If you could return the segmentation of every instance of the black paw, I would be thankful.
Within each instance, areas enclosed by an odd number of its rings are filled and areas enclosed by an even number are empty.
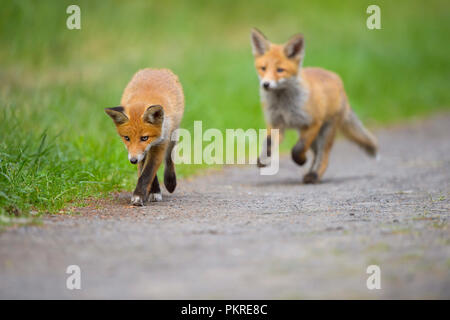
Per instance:
[[[166,188],[169,193],[173,193],[176,187],[177,183],[176,179],[176,175],[174,171],[166,171],[164,174],[164,184]]]
[[[143,197],[142,197],[138,195],[133,195],[131,198],[131,204],[135,206],[142,206],[144,205],[144,201]]]
[[[260,168],[266,167],[268,165],[263,163],[262,163],[259,157],[258,156],[257,162],[257,166]]]
[[[303,178],[303,182],[306,184],[313,184],[318,182],[319,178],[317,173],[315,172],[308,172]]]
[[[369,156],[376,158],[377,156],[377,148],[374,146],[365,146],[364,149]]]
[[[305,164],[307,161],[307,159],[305,155],[304,154],[304,147],[302,142],[298,142],[292,149],[291,151],[291,155],[294,162],[301,166]]]

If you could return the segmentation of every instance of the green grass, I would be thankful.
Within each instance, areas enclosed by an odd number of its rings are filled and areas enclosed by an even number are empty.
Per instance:
[[[365,25],[367,6],[374,1],[233,1],[134,1],[125,3],[117,1],[6,1],[0,7],[0,216],[24,215],[31,210],[39,212],[57,212],[69,202],[82,203],[83,199],[119,189],[132,190],[136,179],[135,168],[128,163],[125,150],[116,134],[112,122],[103,111],[103,107],[117,106],[123,89],[135,71],[145,67],[168,67],[179,75],[186,94],[186,110],[182,126],[192,130],[194,120],[203,120],[203,128],[264,128],[264,120],[259,106],[258,85],[249,43],[249,29],[255,25],[276,42],[283,42],[296,32],[304,32],[306,39],[306,66],[321,66],[337,72],[342,76],[353,107],[363,120],[370,123],[382,124],[449,108],[448,84],[450,72],[448,39],[450,15],[448,1],[375,1],[381,8],[382,30],[368,30]],[[65,26],[67,6],[74,3],[81,6],[82,30],[68,30]],[[204,166],[180,165],[177,170],[181,176],[189,175]],[[290,146],[296,135],[291,133],[282,148]]]

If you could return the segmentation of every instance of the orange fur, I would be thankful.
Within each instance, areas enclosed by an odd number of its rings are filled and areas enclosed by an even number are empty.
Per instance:
[[[273,128],[280,129],[281,134],[287,129],[297,129],[300,133],[300,138],[292,151],[292,157],[300,166],[306,162],[306,154],[309,149],[313,149],[315,156],[310,172],[304,177],[304,182],[316,182],[324,173],[328,164],[328,158],[333,143],[337,128],[341,128],[348,137],[362,147],[371,155],[376,155],[378,147],[376,139],[371,133],[364,128],[351,109],[344,88],[343,83],[338,75],[330,71],[315,67],[302,68],[304,53],[304,41],[303,36],[299,34],[294,36],[285,44],[272,44],[260,31],[253,29],[251,37],[256,69],[261,82],[261,99],[264,112],[266,116],[268,129]]]
[[[139,153],[143,153],[147,146],[161,135],[161,125],[153,125],[143,121],[142,116],[148,107],[152,105],[162,105],[164,112],[164,119],[170,119],[171,127],[171,132],[179,126],[184,109],[184,97],[182,88],[177,76],[167,69],[144,69],[136,73],[125,89],[121,101],[121,105],[125,108],[125,113],[129,118],[130,121],[122,125],[117,126],[118,133],[121,137],[128,136],[130,141],[123,140],[130,154],[135,155]],[[140,141],[140,136],[149,136],[148,140],[144,142]]]
[[[147,193],[160,193],[156,173],[162,161],[166,158],[165,179],[166,188],[169,184],[170,193],[174,190],[176,185],[175,174],[175,168],[170,157],[176,142],[171,142],[172,132],[179,127],[184,110],[184,96],[182,88],[177,76],[167,69],[144,69],[137,72],[128,84],[123,93],[120,107],[104,109],[115,123],[117,130],[128,150],[129,158],[132,163],[138,163],[138,170],[139,180],[132,199],[134,205],[142,205],[147,197]]]

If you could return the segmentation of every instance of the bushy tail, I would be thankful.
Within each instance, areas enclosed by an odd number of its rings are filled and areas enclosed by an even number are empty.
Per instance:
[[[345,136],[349,139],[357,144],[366,151],[369,155],[373,157],[377,157],[378,149],[378,144],[377,140],[374,135],[367,130],[359,119],[353,111],[349,108],[344,118],[341,128]]]

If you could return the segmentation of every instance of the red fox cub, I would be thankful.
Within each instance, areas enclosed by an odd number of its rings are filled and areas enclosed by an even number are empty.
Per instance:
[[[260,81],[260,92],[262,104],[269,132],[264,145],[263,151],[258,160],[258,166],[263,167],[270,156],[271,139],[270,128],[280,129],[280,141],[286,128],[299,130],[300,138],[292,150],[292,158],[299,166],[307,162],[306,154],[310,147],[315,155],[310,170],[303,178],[304,183],[317,183],[327,169],[329,154],[337,131],[339,127],[347,137],[365,150],[370,156],[376,156],[378,147],[376,138],[365,128],[352,110],[345,92],[342,81],[337,74],[320,68],[301,68],[304,56],[304,39],[302,34],[295,35],[284,45],[272,44],[259,30],[253,29],[251,33],[251,40],[255,64]]]
[[[131,199],[132,205],[141,206],[147,201],[162,201],[162,196],[156,172],[165,159],[164,182],[167,190],[171,193],[175,190],[176,184],[175,167],[171,157],[172,151],[177,142],[171,139],[173,131],[179,128],[184,110],[184,96],[182,87],[176,75],[167,69],[142,69],[135,74],[123,92],[120,106],[105,109],[106,113],[110,116],[116,125],[117,131],[128,149],[128,158],[131,163],[138,165],[138,182]]]

